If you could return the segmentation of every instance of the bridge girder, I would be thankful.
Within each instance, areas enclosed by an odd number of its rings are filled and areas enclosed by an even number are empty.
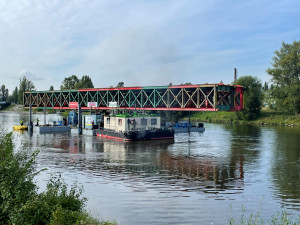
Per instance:
[[[110,102],[116,102],[119,109],[160,110],[193,111],[238,111],[243,109],[243,88],[240,86],[236,86],[220,84],[206,84],[204,85],[189,85],[167,86],[143,87],[131,87],[111,88],[68,90],[52,91],[40,91],[24,92],[23,100],[24,108],[29,106],[41,108],[64,109],[74,109],[77,107],[71,104],[75,102],[81,105],[82,109],[89,109],[88,102],[96,102],[97,106],[92,109],[110,109]]]

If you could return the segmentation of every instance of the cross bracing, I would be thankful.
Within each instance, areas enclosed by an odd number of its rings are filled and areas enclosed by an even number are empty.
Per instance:
[[[91,102],[97,106],[92,109],[110,109],[111,103],[115,103],[117,108],[126,109],[155,110],[198,111],[238,111],[243,109],[243,88],[238,86],[219,84],[206,84],[204,85],[188,85],[166,86],[144,87],[132,87],[89,89],[70,90],[50,91],[39,91],[25,92],[23,98],[23,103],[26,108],[30,106],[41,108],[66,109],[71,109],[76,108],[76,104],[81,105],[81,109],[90,109],[89,104]]]

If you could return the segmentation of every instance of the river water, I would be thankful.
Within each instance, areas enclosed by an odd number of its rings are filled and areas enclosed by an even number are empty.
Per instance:
[[[37,168],[48,168],[36,177],[36,181],[41,191],[45,190],[47,181],[52,175],[59,174],[69,184],[76,182],[84,187],[84,195],[88,200],[86,209],[94,216],[103,220],[114,220],[120,224],[229,224],[230,216],[238,221],[245,207],[245,219],[251,214],[260,213],[262,218],[267,221],[279,211],[285,210],[295,218],[300,214],[300,127],[290,127],[211,124],[205,124],[206,129],[204,133],[181,134],[175,135],[175,141],[149,141],[128,143],[84,135],[80,136],[75,132],[60,134],[39,134],[35,132],[31,135],[27,132],[22,133],[14,131],[14,141],[16,148],[20,148],[24,151],[39,149],[40,153],[37,159]],[[7,113],[1,112],[0,117],[0,122],[5,130],[11,131],[13,125],[17,125],[20,120],[28,121],[28,113]],[[46,122],[62,119],[59,115],[54,114],[46,116]],[[33,120],[38,116],[42,125],[44,121],[43,115],[33,114]]]

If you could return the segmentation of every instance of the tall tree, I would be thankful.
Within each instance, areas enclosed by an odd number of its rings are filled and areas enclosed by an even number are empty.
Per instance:
[[[1,97],[1,101],[6,101],[8,97],[9,92],[8,89],[6,89],[5,85],[2,85],[1,88],[1,94],[0,92]]]
[[[267,73],[272,77],[271,80],[273,83],[274,87],[272,91],[272,96],[274,97],[276,104],[276,108],[285,112],[292,113],[296,114],[296,115],[300,114],[300,51],[300,41],[294,41],[292,44],[282,43],[282,47],[279,51],[275,51],[275,55],[272,60],[271,67],[267,69]]]
[[[49,89],[49,91],[54,91],[54,87],[51,85]]]
[[[77,84],[79,83],[79,80],[76,75],[72,75],[72,76],[64,78],[64,79],[60,88],[62,89],[60,90],[69,89],[75,89]]]
[[[124,82],[118,82],[117,87],[116,85],[117,89],[119,87],[124,87]]]
[[[266,82],[265,82],[262,88],[264,92],[265,91],[268,91],[269,89],[268,83]]]
[[[19,90],[18,99],[20,104],[23,103],[23,93],[27,91],[33,91],[35,90],[35,86],[34,86],[33,82],[26,78],[26,76],[24,76],[20,79]]]
[[[251,120],[257,118],[260,114],[262,106],[263,93],[262,92],[262,85],[260,81],[255,77],[251,76],[241,76],[232,84],[237,85],[242,85],[244,88],[244,104],[243,117],[248,120]]]
[[[12,94],[11,98],[11,102],[16,103],[18,103],[18,87],[15,87],[15,88]]]
[[[82,77],[77,85],[75,85],[76,90],[77,89],[88,88],[94,88],[94,87],[93,83],[91,79],[88,75],[86,75],[82,76]]]

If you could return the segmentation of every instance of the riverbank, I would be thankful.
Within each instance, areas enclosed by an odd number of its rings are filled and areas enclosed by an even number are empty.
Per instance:
[[[17,104],[13,104],[3,109],[0,110],[2,111],[6,111],[13,112],[11,111],[16,112],[22,112],[24,110],[23,105]]]
[[[24,108],[23,105],[19,104],[13,104],[15,105],[11,105],[5,108],[0,110],[0,111],[15,112],[20,113],[25,112],[29,112],[29,109],[28,108]],[[39,109],[39,110],[35,108],[33,108],[32,111],[34,114],[37,113],[44,113],[43,109]],[[53,109],[47,109],[47,114],[55,114],[57,111]]]
[[[239,119],[238,114],[239,112],[229,112],[225,111],[209,112],[197,112],[191,115],[191,121],[194,122],[199,121],[217,123],[225,123],[246,124],[269,125],[295,126],[300,126],[300,116],[290,115],[281,112],[277,112],[264,110],[261,113],[260,117],[256,119],[251,121]]]

